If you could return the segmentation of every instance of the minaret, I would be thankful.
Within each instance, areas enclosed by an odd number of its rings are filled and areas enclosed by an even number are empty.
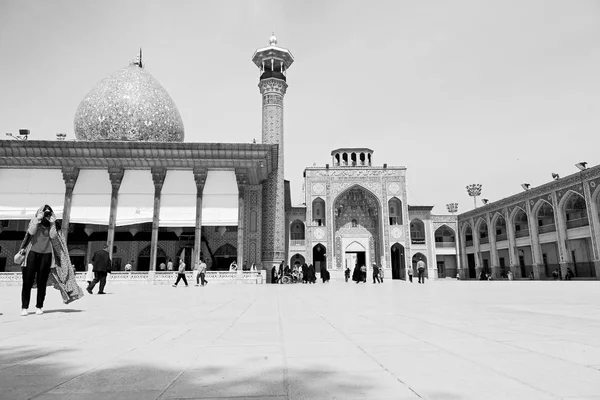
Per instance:
[[[278,46],[276,38],[273,33],[269,41],[269,46],[256,50],[252,58],[253,63],[260,69],[260,77],[259,88],[262,95],[262,144],[278,144],[278,160],[277,167],[263,184],[262,221],[262,256],[263,268],[267,270],[268,281],[270,281],[270,272],[273,264],[278,264],[285,259],[285,220],[284,197],[284,155],[283,100],[287,89],[286,78],[287,70],[294,61],[292,54],[288,50]]]

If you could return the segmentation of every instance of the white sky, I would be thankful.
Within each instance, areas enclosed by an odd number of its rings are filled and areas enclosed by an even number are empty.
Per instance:
[[[128,64],[142,46],[147,70],[166,88],[178,107],[185,125],[186,142],[250,142],[261,137],[261,100],[258,88],[258,70],[250,60],[255,49],[266,46],[273,28],[281,46],[290,49],[296,60],[288,73],[289,86],[285,101],[285,177],[292,182],[292,203],[300,203],[303,167],[330,163],[330,150],[341,147],[368,147],[374,150],[374,163],[407,166],[410,205],[435,205],[434,213],[447,214],[445,204],[458,201],[461,213],[474,207],[464,188],[469,183],[482,183],[483,197],[494,201],[521,191],[520,184],[526,182],[534,186],[550,181],[552,171],[564,176],[577,171],[573,164],[582,161],[599,165],[600,91],[600,2],[580,0],[458,1],[79,1],[32,1],[0,0],[0,135],[26,127],[32,131],[31,139],[54,139],[57,132],[64,132],[73,139],[73,116],[83,97],[103,78]]]

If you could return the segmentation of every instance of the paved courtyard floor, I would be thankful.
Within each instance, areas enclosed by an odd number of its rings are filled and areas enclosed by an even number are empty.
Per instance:
[[[369,399],[600,399],[600,282],[500,282],[430,281],[423,285],[387,281],[380,285],[337,282],[311,285],[221,285],[214,283],[204,287],[183,287],[107,284],[107,295],[87,295],[79,301],[64,307],[56,290],[49,288],[45,315],[19,316],[20,287],[0,287],[0,399],[78,400],[99,399]]]

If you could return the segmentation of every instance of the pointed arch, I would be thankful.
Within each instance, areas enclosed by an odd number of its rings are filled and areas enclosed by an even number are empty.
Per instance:
[[[315,225],[320,226],[326,226],[326,212],[325,201],[320,197],[316,197],[312,202],[312,218]]]
[[[536,203],[532,209],[532,213],[534,220],[532,223],[536,223],[538,228],[538,232],[539,234],[556,231],[556,225],[555,212],[553,207],[551,203],[543,199],[539,199]]]
[[[402,206],[402,202],[399,198],[394,196],[388,201],[389,219],[390,225],[403,225],[402,210],[403,212]]]
[[[572,190],[569,190],[565,195],[559,204],[562,213],[565,218],[565,221],[568,229],[589,225],[589,221],[587,213],[587,204],[583,195]]]
[[[410,235],[412,244],[425,244],[426,242],[425,228],[424,224],[422,220],[418,218],[413,218],[410,223]]]
[[[456,242],[456,235],[454,230],[447,225],[444,224],[437,228],[434,234],[435,243],[436,247],[454,247]]]
[[[529,236],[529,222],[527,214],[525,210],[518,205],[511,213],[511,222],[514,227],[515,238],[525,237]]]
[[[290,240],[305,240],[305,227],[304,222],[298,219],[296,219],[290,223]]]
[[[470,223],[465,223],[462,228],[461,235],[462,240],[464,240],[465,246],[466,247],[474,246],[473,245],[473,230]]]
[[[487,221],[482,217],[480,217],[475,224],[476,228],[475,227],[475,231],[479,239],[480,243],[488,243],[489,241],[489,229],[487,223]]]

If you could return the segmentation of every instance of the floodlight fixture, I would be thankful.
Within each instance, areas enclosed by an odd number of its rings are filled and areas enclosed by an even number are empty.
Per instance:
[[[554,180],[558,180],[560,178],[559,174],[556,173],[552,173],[552,177]]]
[[[482,203],[485,205],[487,205],[489,202],[489,200],[487,199],[481,199]]]
[[[575,164],[576,167],[582,171],[587,169],[586,164],[587,166],[587,162],[582,162]]]
[[[521,186],[525,191],[530,190],[531,185],[527,183],[523,183],[522,185],[521,183]]]

